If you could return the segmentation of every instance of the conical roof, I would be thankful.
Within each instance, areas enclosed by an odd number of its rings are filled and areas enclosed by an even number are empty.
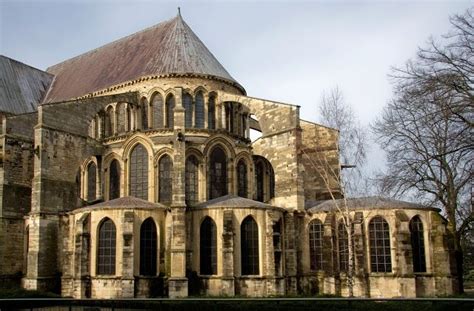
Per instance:
[[[57,102],[79,97],[128,81],[137,79],[146,76],[173,74],[192,74],[217,77],[233,84],[244,90],[231,76],[178,14],[175,18],[161,23],[93,50],[48,68],[47,72],[54,74],[55,79],[45,102]]]

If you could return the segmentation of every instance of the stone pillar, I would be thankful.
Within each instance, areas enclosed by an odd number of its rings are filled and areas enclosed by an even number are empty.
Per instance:
[[[209,98],[210,98],[209,94],[208,94],[204,96],[204,129],[208,129],[208,112]]]
[[[427,227],[425,230],[429,230],[431,239],[429,244],[432,249],[432,262],[431,267],[434,278],[434,292],[428,294],[441,296],[450,295],[456,292],[458,279],[457,276],[456,263],[454,255],[453,246],[449,236],[445,221],[437,212],[430,212],[431,220],[431,228]],[[426,248],[425,253],[428,258],[429,254],[429,248]],[[427,258],[427,270],[429,268]]]
[[[77,299],[90,298],[90,269],[89,271],[90,263],[90,214],[88,213],[76,221],[75,225],[76,229],[75,237],[74,256],[74,286],[73,297]]]
[[[235,288],[234,281],[235,283],[234,272],[234,243],[233,220],[233,211],[224,211],[223,221],[224,227],[223,226],[222,243],[222,285],[221,294],[228,296],[235,296]]]
[[[184,297],[188,296],[188,281],[186,277],[186,228],[185,209],[186,209],[185,200],[185,111],[182,105],[182,89],[178,88],[175,91],[174,128],[174,140],[173,179],[173,199],[171,209],[172,220],[171,229],[171,267],[169,283],[169,297],[172,298]]]
[[[368,286],[368,275],[366,258],[366,254],[367,248],[366,249],[365,237],[364,218],[362,212],[356,212],[354,216],[353,227],[354,225],[354,233],[353,237],[354,249],[354,287],[355,295],[359,296],[363,296],[370,297],[370,292]]]
[[[216,125],[216,129],[222,129],[222,116],[223,104],[221,103],[216,104],[215,111]]]
[[[273,295],[277,294],[276,287],[275,259],[274,254],[273,233],[273,227],[274,223],[273,218],[273,213],[268,210],[265,213],[266,226],[265,229],[264,239],[266,253],[265,254],[265,260],[263,268],[262,274],[267,281],[266,284],[266,291],[265,295]]]
[[[121,294],[121,298],[134,298],[134,249],[133,236],[134,214],[132,210],[124,212],[124,217],[122,225],[123,239],[122,262]]]
[[[297,281],[296,277],[297,273],[297,253],[295,241],[295,224],[294,217],[295,217],[293,212],[287,212],[284,217],[284,228],[285,250],[284,254],[285,260],[286,294],[293,295],[297,294]]]
[[[336,294],[336,280],[335,276],[337,271],[339,270],[337,263],[337,249],[336,236],[335,221],[335,217],[334,213],[328,213],[324,221],[323,244],[323,269],[325,277],[323,287],[321,293],[330,294]]]

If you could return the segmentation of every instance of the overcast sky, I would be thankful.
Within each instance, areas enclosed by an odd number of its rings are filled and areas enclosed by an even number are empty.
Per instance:
[[[317,105],[323,91],[338,85],[348,102],[353,106],[362,122],[368,124],[378,115],[391,96],[391,85],[387,76],[391,66],[399,66],[415,55],[418,46],[424,45],[430,35],[439,36],[449,31],[449,15],[462,13],[471,5],[472,1],[278,1],[104,1],[44,1],[0,0],[0,53],[35,67],[42,69],[175,16],[180,5],[183,18],[232,76],[245,87],[249,96],[271,99],[301,106],[301,118],[317,121]],[[374,148],[368,162],[382,164],[382,155]]]

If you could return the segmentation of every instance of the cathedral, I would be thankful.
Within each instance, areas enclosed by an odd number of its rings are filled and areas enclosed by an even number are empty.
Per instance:
[[[449,295],[455,292],[457,280],[450,233],[438,209],[381,197],[347,198],[341,190],[338,181],[341,168],[338,145],[338,130],[300,119],[300,106],[248,96],[244,87],[231,76],[179,15],[171,19],[50,67],[45,72],[0,55],[0,105],[2,122],[0,145],[0,286],[55,291],[65,297],[84,298],[105,298],[219,296],[349,295],[351,291],[358,297],[415,297]],[[251,139],[250,131],[260,134],[257,139]]]

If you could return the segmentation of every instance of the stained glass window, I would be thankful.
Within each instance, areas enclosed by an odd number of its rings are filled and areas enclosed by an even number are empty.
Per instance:
[[[243,221],[241,225],[241,253],[242,275],[259,275],[259,257],[258,228],[257,224],[251,216],[247,216]]]
[[[102,275],[115,275],[116,255],[116,229],[114,223],[108,217],[99,225],[99,232],[97,262],[97,274]]]
[[[173,181],[172,178],[173,164],[170,156],[164,155],[159,161],[159,203],[170,204],[172,201],[172,185]]]
[[[197,159],[193,154],[187,158],[186,162],[185,171],[185,185],[186,205],[192,205],[198,202],[198,179],[199,177],[198,173],[199,163]]]
[[[204,97],[201,91],[200,91],[196,94],[195,101],[195,127],[198,128],[204,128]]]
[[[211,199],[223,196],[227,194],[227,158],[224,152],[220,147],[216,147],[212,152],[210,158],[210,173],[209,198]]]
[[[370,250],[371,272],[392,272],[391,260],[390,239],[389,226],[387,222],[381,216],[376,216],[370,221],[369,226],[369,240]]]
[[[130,161],[130,195],[141,199],[148,200],[148,153],[144,146],[138,143],[134,148],[131,154]]]
[[[310,266],[311,270],[322,270],[323,266],[323,224],[318,220],[312,220],[309,225],[309,233],[310,255]]]
[[[244,160],[240,160],[238,163],[237,167],[238,185],[238,196],[246,198],[248,196],[247,181],[247,166]]]

